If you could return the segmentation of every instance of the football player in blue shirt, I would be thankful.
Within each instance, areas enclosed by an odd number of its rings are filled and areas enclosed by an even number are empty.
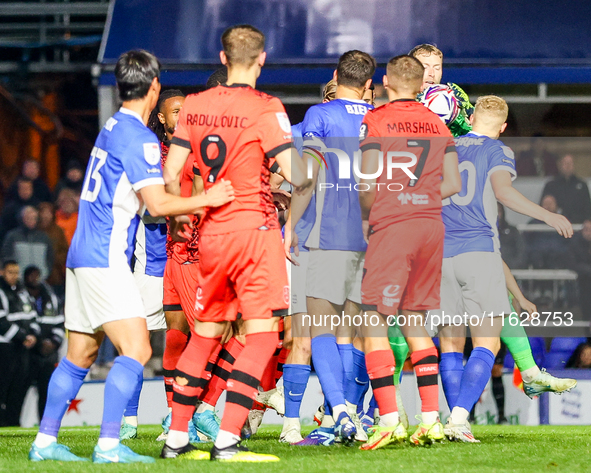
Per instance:
[[[364,253],[366,249],[361,222],[361,213],[353,168],[353,153],[358,150],[359,129],[365,113],[374,108],[363,100],[364,92],[370,88],[376,65],[375,60],[367,53],[355,50],[344,53],[340,58],[335,75],[337,88],[335,100],[310,107],[302,124],[303,143],[323,141],[324,149],[339,149],[348,156],[349,178],[339,172],[344,165],[333,151],[320,152],[321,146],[311,146],[303,153],[311,153],[317,157],[311,161],[316,191],[316,220],[305,243],[310,252],[306,282],[307,308],[311,318],[329,316],[339,317],[343,310],[352,316],[360,312],[354,305],[361,302],[360,287]],[[353,347],[350,327],[339,327],[339,332],[323,323],[321,327],[312,326],[312,359],[337,428],[322,427],[303,440],[302,444],[332,443],[335,434],[341,437],[345,443],[350,443],[357,436],[362,437],[365,433],[356,427],[352,420],[356,415],[356,403],[353,399],[361,389],[345,381],[345,370],[355,378],[352,370],[355,354],[364,359],[363,353]],[[291,226],[296,226],[311,198],[312,188],[303,195],[292,198]],[[346,399],[345,391],[350,391],[350,399]]]
[[[95,361],[104,333],[110,338],[119,353],[105,383],[103,418],[98,443],[93,452],[93,461],[99,463],[153,463],[154,458],[139,455],[118,442],[121,419],[151,353],[144,306],[126,256],[130,225],[140,207],[140,198],[153,217],[194,213],[207,206],[220,206],[233,199],[233,190],[229,182],[224,182],[204,195],[182,198],[165,193],[160,162],[160,149],[157,137],[146,126],[150,112],[156,104],[160,90],[160,65],[156,57],[144,51],[129,51],[120,57],[114,70],[122,107],[103,127],[92,151],[83,186],[77,228],[68,254],[66,281],[66,327],[69,331],[68,352],[51,377],[46,407],[37,436],[29,453],[29,460],[84,461],[56,441],[60,425],[69,404],[76,396],[91,365]]]
[[[465,317],[470,326],[474,349],[462,370],[458,366],[453,375],[443,370],[441,375],[447,401],[452,412],[444,431],[448,438],[468,442],[477,442],[471,432],[467,419],[470,411],[481,395],[490,377],[496,354],[499,348],[503,317],[511,312],[501,256],[497,225],[497,200],[515,211],[543,221],[568,239],[573,235],[572,225],[565,217],[548,211],[528,200],[511,185],[516,176],[513,151],[497,139],[505,129],[508,107],[504,100],[495,96],[483,96],[477,102],[471,120],[474,129],[465,136],[456,139],[463,190],[450,198],[443,208],[442,215],[445,226],[445,240],[441,290],[441,315]],[[443,328],[439,331],[443,366],[445,358],[454,357],[461,361],[465,336],[465,325],[443,320]]]

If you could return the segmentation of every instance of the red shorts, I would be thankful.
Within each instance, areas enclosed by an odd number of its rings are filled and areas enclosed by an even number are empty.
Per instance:
[[[210,322],[232,321],[236,319],[239,306],[243,319],[263,319],[278,315],[286,315],[289,307],[290,297],[285,258],[280,230],[255,230],[240,231],[219,235],[200,235],[200,278],[197,296],[197,311],[196,316],[199,321]]]
[[[199,265],[198,263],[192,263],[180,264],[173,259],[168,259],[166,264],[164,276],[164,288],[163,305],[165,311],[183,310],[191,329],[194,327],[196,294],[197,290]]]
[[[444,226],[441,220],[427,219],[415,219],[393,224],[371,235],[366,255],[362,285],[362,301],[364,305],[376,306],[379,313],[387,315],[395,315],[398,309],[421,311],[439,309],[440,303],[440,289],[444,239]]]

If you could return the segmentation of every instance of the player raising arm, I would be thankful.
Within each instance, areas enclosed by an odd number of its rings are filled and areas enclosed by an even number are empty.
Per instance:
[[[92,151],[82,191],[78,224],[67,258],[65,327],[69,330],[68,352],[53,374],[50,382],[47,403],[37,436],[29,454],[31,460],[81,461],[66,446],[57,443],[57,436],[62,418],[71,400],[75,398],[90,367],[96,358],[104,333],[110,338],[119,353],[105,383],[104,409],[99,441],[93,452],[93,461],[100,463],[154,462],[154,458],[138,455],[119,442],[119,431],[123,412],[131,397],[151,353],[144,308],[140,292],[131,272],[126,255],[129,225],[141,206],[138,192],[152,216],[194,213],[208,205],[217,206],[233,200],[233,191],[228,181],[221,184],[207,194],[186,199],[170,195],[165,192],[160,163],[160,150],[157,138],[146,126],[150,112],[156,104],[160,90],[160,64],[154,56],[144,51],[129,51],[119,58],[114,71],[123,107],[103,126]]]

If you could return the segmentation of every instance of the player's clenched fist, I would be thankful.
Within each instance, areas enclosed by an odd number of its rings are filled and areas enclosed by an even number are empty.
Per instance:
[[[206,196],[207,200],[206,206],[211,207],[219,207],[235,199],[234,190],[232,186],[230,181],[222,180],[215,184],[206,192]]]

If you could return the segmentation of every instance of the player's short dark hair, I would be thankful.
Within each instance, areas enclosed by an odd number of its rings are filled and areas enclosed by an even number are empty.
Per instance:
[[[418,55],[433,55],[441,57],[443,60],[443,53],[436,45],[430,44],[424,43],[426,44],[421,44],[414,47],[408,54],[413,57],[415,57]]]
[[[407,88],[411,87],[415,87],[418,92],[423,82],[424,72],[424,67],[418,59],[409,55],[400,55],[390,59],[387,65],[387,71],[388,85],[394,89],[398,86],[403,86]]]
[[[158,101],[155,107],[152,111],[148,120],[148,126],[157,136],[160,141],[165,141],[166,136],[165,134],[164,125],[159,121],[158,114],[162,112],[162,108],[164,104],[168,99],[176,97],[185,97],[185,94],[181,90],[177,89],[168,89],[160,93]]]
[[[247,24],[233,26],[226,29],[222,35],[221,40],[222,46],[227,59],[230,66],[240,64],[249,67],[253,65],[255,60],[264,49],[265,43],[265,36],[259,29]]]
[[[123,101],[127,101],[140,99],[146,96],[154,78],[160,78],[160,63],[154,55],[144,50],[131,50],[121,55],[118,60],[114,71],[119,93],[119,98]]]
[[[216,87],[221,84],[227,82],[228,75],[227,74],[227,67],[222,67],[213,72],[208,78],[205,86],[206,90]]]
[[[4,270],[9,266],[14,266],[14,265],[18,266],[18,262],[16,260],[12,259],[6,259],[8,260],[4,260],[2,264],[2,269]]]
[[[372,78],[375,72],[376,66],[376,62],[374,58],[367,53],[357,50],[350,50],[341,55],[337,67],[337,84],[339,85],[359,88],[364,86],[368,79]]]

